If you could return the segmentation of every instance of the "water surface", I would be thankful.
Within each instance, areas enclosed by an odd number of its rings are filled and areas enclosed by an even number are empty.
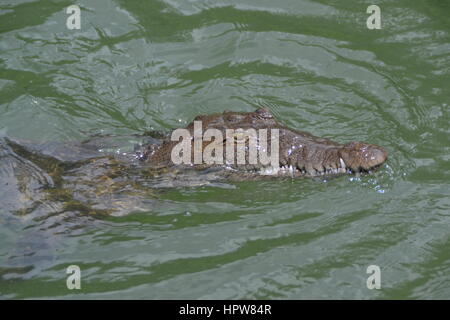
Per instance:
[[[59,207],[57,203],[33,198],[46,178],[30,158],[20,175],[28,177],[26,186],[16,185],[5,151],[0,156],[0,298],[13,298],[286,299],[450,299],[450,165],[449,94],[450,76],[450,3],[443,1],[381,1],[382,30],[366,29],[368,1],[293,0],[273,1],[240,0],[232,1],[199,1],[81,0],[81,30],[68,30],[66,25],[68,1],[34,1],[2,0],[0,11],[0,135],[36,141],[79,141],[95,135],[131,135],[183,126],[199,114],[231,111],[252,111],[261,106],[268,106],[282,124],[343,143],[359,140],[382,145],[391,153],[388,163],[375,174],[358,178],[348,176],[326,181],[288,179],[195,187],[172,188],[149,195],[147,201],[140,201],[140,209],[121,216],[96,216],[77,206]],[[66,289],[66,267],[75,264],[82,269],[82,290]],[[366,285],[368,265],[381,267],[381,290],[369,290]]]

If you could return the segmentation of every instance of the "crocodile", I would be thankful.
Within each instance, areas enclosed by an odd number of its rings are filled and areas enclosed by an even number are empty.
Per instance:
[[[109,139],[94,137],[82,142],[68,142],[64,143],[48,142],[43,143],[31,142],[4,137],[0,139],[0,197],[4,209],[17,215],[34,214],[38,216],[54,214],[58,212],[86,212],[100,214],[122,215],[139,210],[149,210],[149,203],[154,205],[159,191],[171,187],[189,187],[240,181],[281,178],[313,178],[331,177],[350,174],[369,174],[381,166],[387,159],[387,151],[379,146],[362,142],[353,142],[342,144],[291,129],[278,123],[268,108],[261,108],[253,112],[226,112],[199,116],[184,128],[189,137],[186,141],[190,151],[190,160],[194,160],[196,124],[200,124],[201,131],[206,133],[208,129],[215,129],[214,139],[199,141],[204,150],[211,144],[222,147],[243,145],[244,163],[237,162],[237,152],[230,158],[223,152],[223,162],[175,163],[173,157],[174,152],[180,145],[180,139],[173,139],[177,129],[164,134],[136,136],[120,139],[113,137]],[[257,150],[264,149],[268,154],[273,155],[271,142],[276,135],[278,139],[277,161],[249,163],[250,149],[250,129],[266,130],[268,139],[264,144],[259,135],[253,141]],[[134,149],[128,147],[131,141],[140,142]],[[234,135],[228,135],[226,130],[233,130]]]

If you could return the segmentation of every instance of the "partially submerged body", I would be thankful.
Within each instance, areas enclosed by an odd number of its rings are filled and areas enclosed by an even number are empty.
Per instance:
[[[287,177],[291,178],[304,177],[331,176],[373,171],[387,160],[387,152],[379,146],[358,142],[353,142],[343,145],[306,133],[293,130],[279,124],[266,108],[248,113],[227,112],[205,116],[199,116],[195,120],[202,121],[202,130],[213,129],[223,133],[223,140],[202,143],[203,148],[214,142],[219,146],[226,144],[226,129],[277,129],[279,134],[278,162],[274,164],[249,163],[237,164],[236,162],[217,164],[202,163],[177,165],[172,160],[173,150],[179,141],[171,141],[170,134],[162,139],[149,138],[134,152],[129,146],[126,152],[116,144],[106,143],[106,139],[93,139],[83,143],[27,143],[6,138],[0,139],[0,190],[3,209],[18,214],[42,212],[49,214],[56,212],[77,212],[120,215],[139,210],[149,210],[149,200],[157,197],[155,190],[160,188],[197,186],[224,181],[241,181]],[[265,148],[270,153],[271,144],[262,145],[256,138],[257,149]],[[192,122],[185,128],[193,134],[194,126]],[[246,162],[249,156],[248,145],[244,146]],[[130,139],[125,139],[121,144],[133,144]],[[146,140],[141,137],[133,137],[133,140]]]

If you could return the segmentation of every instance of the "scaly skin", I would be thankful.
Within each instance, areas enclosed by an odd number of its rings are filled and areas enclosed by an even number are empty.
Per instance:
[[[245,164],[239,165],[235,164],[222,166],[234,169],[238,172],[260,174],[273,174],[278,176],[311,177],[325,175],[334,175],[346,173],[370,172],[377,168],[387,160],[387,151],[380,146],[359,142],[351,142],[343,145],[323,138],[316,137],[308,133],[294,130],[279,124],[268,109],[263,108],[249,113],[227,112],[209,115],[198,116],[193,120],[202,121],[202,128],[203,132],[211,128],[220,130],[225,138],[221,142],[225,149],[226,136],[225,129],[267,129],[269,134],[271,129],[279,129],[279,163],[277,167]],[[170,141],[170,135],[159,145],[150,145],[146,147],[142,158],[154,167],[170,167],[174,165],[171,159],[171,151],[179,141]],[[221,165],[210,165],[203,163],[191,166],[200,169]],[[192,122],[186,128],[193,137],[194,123]],[[246,160],[248,160],[248,144],[246,144]],[[210,142],[203,142],[203,149],[207,146]],[[270,153],[270,142],[266,148]],[[191,140],[191,146],[193,151],[193,140]]]

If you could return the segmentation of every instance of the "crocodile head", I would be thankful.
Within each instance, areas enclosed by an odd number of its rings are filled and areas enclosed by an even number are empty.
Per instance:
[[[279,134],[278,161],[277,165],[272,164],[266,165],[257,164],[249,165],[237,165],[231,166],[241,172],[256,172],[265,175],[290,176],[294,177],[301,176],[311,177],[325,175],[349,174],[363,172],[370,172],[377,168],[387,160],[387,151],[379,146],[361,142],[352,142],[345,144],[341,144],[322,138],[316,137],[308,133],[294,130],[279,124],[268,109],[262,108],[250,113],[238,112],[226,112],[217,114],[197,116],[193,121],[201,121],[203,133],[208,129],[215,129],[223,133],[223,146],[226,146],[226,129],[241,129],[245,130],[252,129],[266,129],[269,134],[271,129],[277,129]],[[179,141],[165,141],[162,145],[150,153],[148,158],[151,163],[166,165],[170,163],[170,156],[172,149]],[[193,135],[194,123],[190,123],[186,128]],[[266,148],[270,154],[270,144],[262,146],[258,144],[257,149]],[[248,144],[246,145],[246,158],[249,154]],[[207,146],[210,141],[202,145]],[[259,137],[256,143],[260,143]],[[201,167],[205,167],[204,163]]]

